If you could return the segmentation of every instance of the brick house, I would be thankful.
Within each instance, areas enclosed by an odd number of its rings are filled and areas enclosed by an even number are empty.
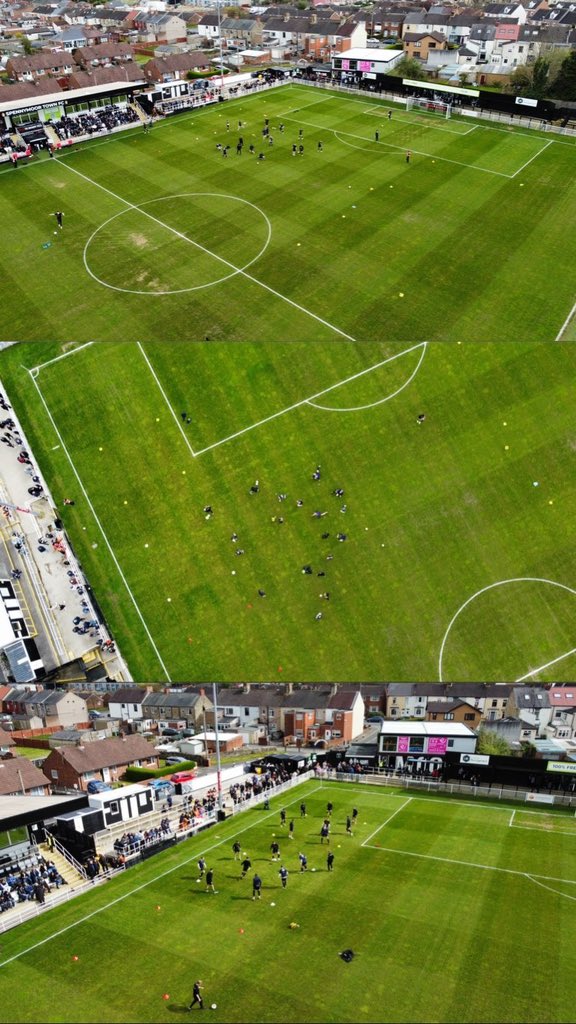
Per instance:
[[[427,33],[415,33],[407,32],[403,37],[402,41],[405,54],[408,59],[417,59],[425,63],[428,59],[430,51],[444,51],[448,49],[448,45],[445,36],[440,33],[435,32]]]
[[[27,757],[14,757],[9,759],[0,761],[0,796],[15,796],[20,795],[49,796],[51,791],[49,783],[42,771],[38,768]]]
[[[187,690],[180,690],[176,692],[152,692],[147,694],[142,703],[142,718],[154,721],[185,721],[189,727],[197,729],[203,727],[204,713],[212,712],[213,704],[202,688],[197,692],[191,692]]]
[[[73,788],[86,790],[89,781],[96,780],[109,784],[118,781],[128,766],[133,765],[153,769],[158,767],[158,756],[153,746],[141,736],[133,735],[118,739],[107,739],[92,743],[73,747],[63,747],[52,751],[43,763],[43,770],[46,777],[56,788]]]
[[[6,751],[11,747],[15,745],[15,741],[12,736],[9,732],[0,728],[0,751]]]
[[[425,721],[438,722],[449,721],[464,724],[474,730],[479,726],[482,716],[481,711],[464,701],[460,700],[455,700],[451,701],[429,701],[427,707]]]
[[[88,712],[86,701],[72,691],[52,690],[41,690],[35,691],[20,689],[13,689],[9,697],[4,702],[7,712],[13,715],[15,729],[37,729],[53,727],[66,727],[88,722]]]
[[[62,78],[71,74],[77,65],[70,53],[58,52],[45,52],[19,57],[11,57],[6,64],[6,71],[9,76],[19,82],[33,82],[42,77],[49,76]]]
[[[134,60],[134,50],[131,44],[106,42],[92,46],[82,46],[74,50],[74,60],[83,66],[100,64],[104,65],[108,63],[116,64],[128,62]]]
[[[208,72],[210,68],[210,60],[202,53],[195,52],[189,53],[172,54],[161,58],[153,58],[144,65],[143,70],[146,79],[150,82],[168,82],[182,79],[186,79],[188,72]]]

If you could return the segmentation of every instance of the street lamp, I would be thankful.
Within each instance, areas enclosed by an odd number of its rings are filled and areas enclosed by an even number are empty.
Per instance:
[[[219,742],[218,719],[217,708],[217,694],[216,685],[214,682],[213,687],[214,723],[217,766],[217,784],[218,806],[221,812],[223,808],[223,803],[221,773],[220,747]]]

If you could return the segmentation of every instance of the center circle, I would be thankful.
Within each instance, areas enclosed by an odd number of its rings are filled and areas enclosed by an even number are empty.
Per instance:
[[[90,236],[84,248],[83,259],[87,273],[100,284],[115,291],[146,296],[173,295],[212,287],[244,272],[261,258],[269,245],[272,229],[269,219],[259,207],[242,197],[217,193],[184,193],[150,200],[140,204],[132,204],[106,220]],[[193,285],[184,284],[192,273],[196,279]]]

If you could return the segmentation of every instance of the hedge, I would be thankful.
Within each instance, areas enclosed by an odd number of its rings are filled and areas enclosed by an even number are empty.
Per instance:
[[[126,769],[125,775],[126,779],[135,782],[151,779],[160,778],[171,775],[182,770],[194,770],[196,767],[196,762],[192,761],[186,761],[173,765],[167,766],[163,768],[153,769],[133,766]]]

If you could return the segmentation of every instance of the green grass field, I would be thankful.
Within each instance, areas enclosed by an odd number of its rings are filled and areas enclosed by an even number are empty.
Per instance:
[[[569,343],[433,344],[407,348],[391,344],[275,344],[104,344],[64,350],[56,344],[16,346],[0,354],[0,376],[20,416],[92,586],[137,680],[398,680],[569,681],[574,675],[575,517],[573,394],[576,348]],[[65,496],[74,496],[75,507],[61,505]],[[213,506],[213,518],[205,520],[205,505]],[[311,479],[319,463],[321,480]]]
[[[576,239],[568,227],[576,217],[576,194],[572,185],[576,140],[458,118],[450,120],[396,108],[389,122],[386,106],[373,97],[353,97],[293,85],[166,120],[147,135],[137,131],[71,148],[56,160],[39,159],[29,167],[0,171],[0,221],[9,228],[0,254],[4,338],[22,340],[222,340],[383,341],[410,344],[425,340],[480,341],[553,340],[562,329],[573,339],[575,326],[566,322],[574,303],[574,279],[569,269],[576,261]],[[236,157],[237,130],[225,131],[227,117],[233,130],[243,120],[244,155]],[[263,145],[261,134],[264,116],[269,118],[275,145]],[[300,129],[304,134],[304,155],[291,156]],[[54,210],[64,211],[64,230],[55,234]],[[233,145],[226,161],[216,149],[217,141]],[[251,143],[266,156],[262,163],[246,152]]]
[[[0,984],[3,1020],[14,1022],[168,1022],[184,1016],[194,979],[202,978],[208,1019],[217,1022],[472,1022],[569,1022],[573,1020],[576,928],[573,911],[576,880],[576,836],[573,813],[542,813],[502,806],[452,802],[354,785],[309,783],[272,802],[271,812],[254,809],[134,868],[65,906],[1,935]],[[237,836],[263,880],[263,898],[255,904],[251,898],[251,875],[242,881],[230,847]],[[328,799],[334,803],[331,845],[335,855],[334,872],[326,872],[326,849],[318,835]],[[197,883],[196,861],[202,853],[215,871],[216,896]],[[290,871],[287,888],[281,888],[277,865],[269,860],[273,834],[279,838],[282,861]],[[282,806],[295,818],[295,842],[289,842],[278,823]],[[345,834],[345,819],[355,805],[360,810],[353,837]],[[353,948],[356,958],[347,965],[337,955],[345,948]],[[298,852],[308,855],[308,873],[299,873]],[[306,799],[308,817],[299,818],[300,800]]]

